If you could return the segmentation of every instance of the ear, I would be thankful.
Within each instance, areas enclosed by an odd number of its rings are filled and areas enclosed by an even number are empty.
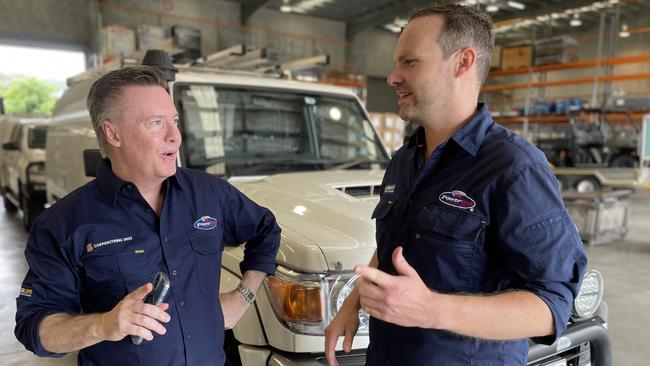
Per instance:
[[[454,74],[456,78],[463,76],[473,68],[475,67],[477,56],[475,48],[465,48],[460,50],[456,56],[456,68]]]
[[[101,127],[108,144],[114,147],[120,147],[121,143],[120,135],[118,127],[116,124],[108,121],[103,121]]]

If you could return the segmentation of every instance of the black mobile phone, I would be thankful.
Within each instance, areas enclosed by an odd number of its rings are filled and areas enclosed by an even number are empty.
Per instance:
[[[151,305],[160,306],[164,302],[168,294],[170,286],[170,282],[166,274],[162,272],[158,272],[155,277],[153,283],[153,290],[145,297],[144,302]],[[141,344],[143,338],[139,336],[132,336],[133,343],[137,345]]]

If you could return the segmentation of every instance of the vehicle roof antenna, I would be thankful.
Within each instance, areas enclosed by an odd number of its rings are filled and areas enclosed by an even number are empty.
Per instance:
[[[168,53],[162,50],[148,50],[145,55],[141,64],[156,67],[161,70],[165,77],[168,82],[175,81],[175,74],[179,71],[174,65],[170,56]]]

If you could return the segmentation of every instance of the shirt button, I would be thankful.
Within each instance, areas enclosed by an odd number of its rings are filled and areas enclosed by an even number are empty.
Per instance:
[[[185,302],[181,300],[179,304],[181,305],[179,306],[184,306]]]
[[[168,238],[166,236],[164,239],[165,242],[168,242]]]
[[[176,276],[177,275],[177,271],[175,270],[173,270],[172,273],[173,276]]]
[[[418,233],[416,233],[415,236],[416,239],[420,239],[421,235]]]
[[[187,339],[191,339],[191,334],[187,334],[186,337]]]

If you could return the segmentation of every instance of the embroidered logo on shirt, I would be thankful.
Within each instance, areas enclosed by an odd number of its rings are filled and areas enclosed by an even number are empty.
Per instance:
[[[33,290],[29,288],[24,288],[24,287],[20,289],[20,293],[19,295],[23,297],[31,298],[32,296]]]
[[[90,253],[97,249],[101,247],[117,244],[126,242],[134,240],[132,236],[126,236],[128,237],[116,238],[112,239],[93,244],[94,243],[89,243],[86,245],[86,249],[87,253]]]
[[[210,230],[214,229],[217,225],[217,221],[215,218],[208,216],[203,216],[193,224],[194,228],[201,230]]]
[[[475,201],[468,196],[462,191],[455,190],[450,192],[445,192],[439,195],[439,200],[446,205],[463,209],[473,209],[476,205]]]
[[[387,184],[384,189],[383,193],[386,194],[394,194],[396,188],[396,184]]]

